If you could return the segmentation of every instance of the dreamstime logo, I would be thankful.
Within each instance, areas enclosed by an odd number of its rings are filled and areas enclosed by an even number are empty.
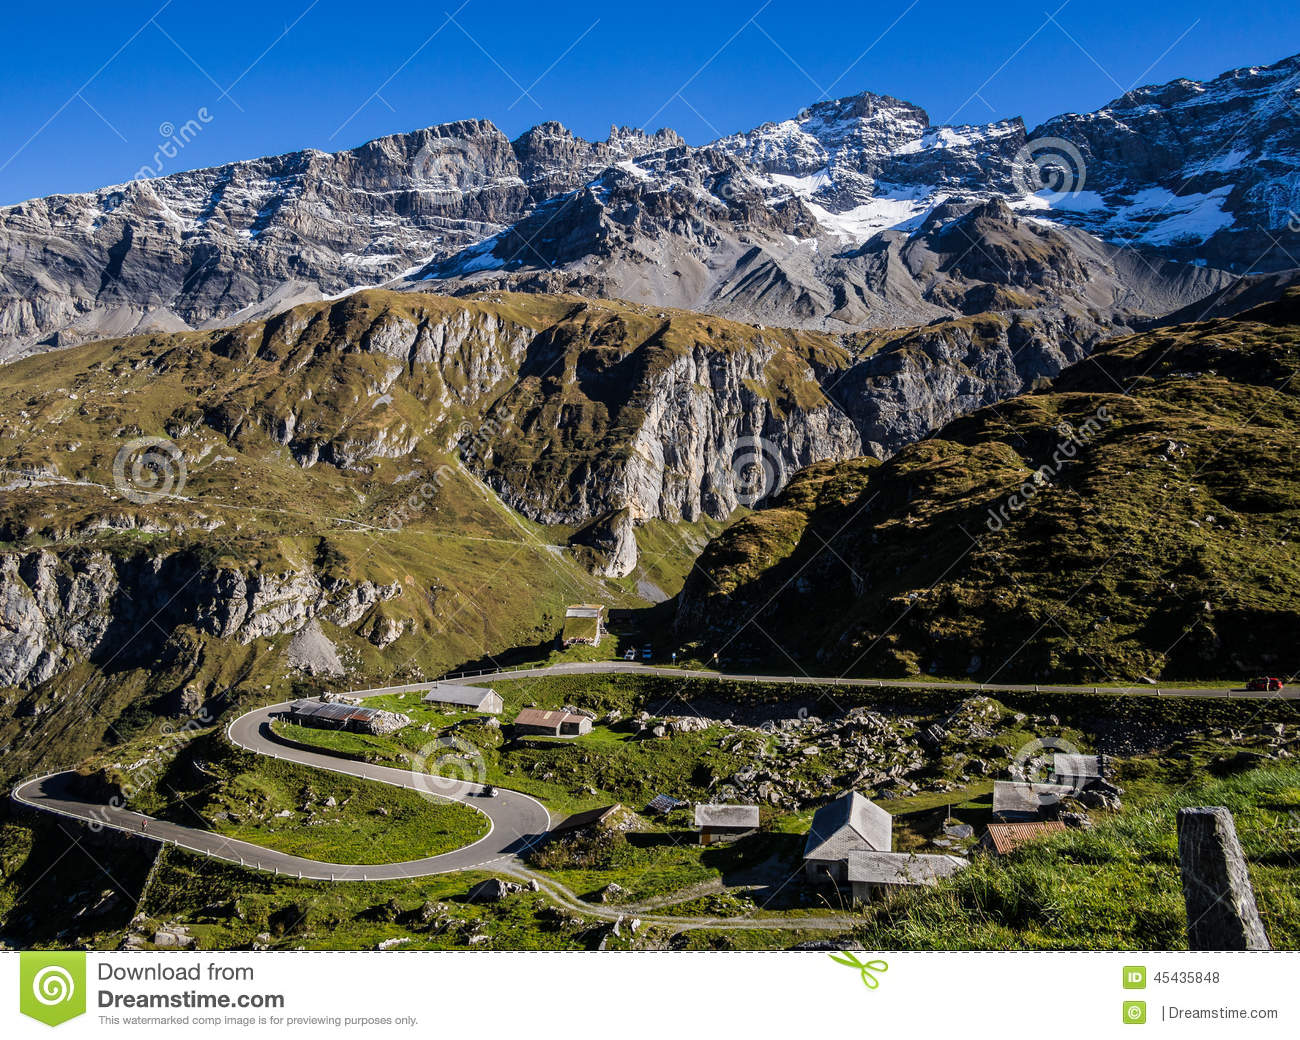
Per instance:
[[[1012,776],[1026,783],[1070,788],[1069,793],[1077,793],[1083,789],[1086,778],[1074,775],[1067,764],[1067,772],[1058,771],[1059,756],[1069,756],[1062,760],[1067,763],[1075,762],[1080,753],[1078,748],[1067,740],[1049,737],[1033,739],[1019,749],[1008,770]],[[1041,807],[1061,802],[1065,793],[1040,788],[1034,793]]]
[[[38,971],[33,980],[32,991],[34,998],[46,1006],[52,1006],[74,1000],[76,988],[74,979],[67,970],[59,966],[48,966]]]
[[[42,952],[22,952],[20,963],[20,984],[19,1007],[23,1014],[52,1026],[60,1024],[85,1012],[85,952],[46,953]]]
[[[463,461],[472,468],[476,465],[482,466],[493,453],[493,445],[508,435],[513,429],[517,417],[508,407],[492,412],[476,424],[462,423],[458,430],[456,445]]]
[[[996,508],[989,507],[986,525],[990,532],[998,533],[1013,515],[1019,512],[1044,488],[1052,485],[1066,464],[1077,456],[1079,449],[1093,439],[1112,418],[1107,406],[1101,405],[1093,416],[1077,427],[1068,422],[1061,422],[1055,430],[1061,439],[1048,462],[1039,467]]]
[[[477,424],[462,422],[448,445],[459,451],[462,462],[471,469],[482,465],[485,459],[491,456],[494,443],[508,434],[512,428],[515,420],[514,414],[508,408],[491,413]],[[455,473],[455,466],[443,463],[431,476],[424,480],[409,494],[389,509],[379,523],[392,530],[401,530],[416,519],[436,498]]]
[[[445,463],[435,471],[432,477],[421,482],[416,489],[387,511],[381,522],[383,526],[391,530],[400,530],[419,516],[438,495],[447,481],[454,473],[454,467]]]
[[[1070,142],[1060,138],[1049,137],[1029,141],[1018,151],[1013,161],[1012,178],[1014,184],[1023,195],[1036,195],[1045,191],[1049,201],[1056,201],[1068,196],[1076,195],[1083,190],[1086,180],[1086,165],[1078,148]]]
[[[129,500],[140,505],[152,504],[163,497],[181,495],[187,479],[187,468],[181,449],[170,439],[163,437],[141,437],[128,442],[118,451],[113,464],[114,487]]]
[[[430,630],[436,635],[447,635],[451,633],[466,634],[465,622],[461,620],[462,616],[471,617],[481,616],[481,609],[471,596],[452,586],[435,586],[426,592],[426,599],[433,611],[433,616],[430,621]]]
[[[459,198],[465,188],[480,185],[483,181],[478,159],[464,141],[455,138],[433,137],[418,151],[412,162],[411,171],[412,180],[425,191],[436,196],[444,196],[450,199]]]
[[[486,767],[481,751],[466,740],[453,734],[441,737],[424,745],[412,758],[412,772],[416,779],[416,792],[428,801],[441,801],[461,791],[464,784],[484,785],[486,781]]]
[[[740,439],[736,444],[731,457],[729,482],[735,493],[736,500],[739,505],[751,507],[781,490],[785,481],[785,470],[778,449],[766,439],[752,436]]]
[[[1293,233],[1300,233],[1300,215],[1293,211],[1288,211],[1288,216],[1287,229]]]

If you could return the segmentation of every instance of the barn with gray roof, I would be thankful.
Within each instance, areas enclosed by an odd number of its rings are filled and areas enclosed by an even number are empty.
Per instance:
[[[700,843],[704,845],[733,840],[757,831],[760,823],[760,814],[758,805],[696,804],[694,814],[694,821],[700,836]]]
[[[968,866],[968,861],[957,856],[935,854],[854,850],[848,853],[846,876],[855,900],[866,901],[878,895],[891,893],[905,887],[930,886]]]
[[[502,698],[496,691],[488,687],[481,687],[439,682],[429,689],[423,698],[424,702],[430,704],[444,704],[469,710],[491,714],[499,714],[503,709]]]

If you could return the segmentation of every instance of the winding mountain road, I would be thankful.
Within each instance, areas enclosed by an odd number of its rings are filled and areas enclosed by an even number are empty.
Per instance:
[[[482,784],[432,776],[411,770],[370,764],[312,751],[276,736],[271,728],[271,717],[287,706],[287,702],[260,708],[234,719],[226,729],[231,743],[252,752],[310,767],[413,790],[439,800],[457,801],[485,815],[490,823],[489,833],[472,844],[450,852],[415,860],[378,864],[332,864],[273,850],[211,831],[147,817],[134,811],[88,800],[75,791],[75,771],[62,772],[28,781],[13,789],[16,801],[95,825],[133,833],[152,840],[176,845],[224,861],[299,878],[332,881],[374,881],[413,878],[460,870],[488,868],[499,863],[513,862],[551,828],[550,814],[538,800],[520,792],[498,789],[496,797],[485,797]]]
[[[338,882],[407,879],[460,870],[489,869],[532,881],[559,905],[609,922],[625,916],[686,928],[717,927],[817,930],[847,928],[858,920],[851,915],[819,914],[796,918],[740,918],[680,917],[653,914],[651,905],[604,906],[588,903],[554,880],[527,869],[520,855],[545,837],[551,826],[550,814],[540,802],[524,793],[498,788],[496,797],[486,797],[482,784],[434,777],[417,771],[371,764],[316,751],[275,735],[270,722],[288,701],[252,710],[229,723],[226,734],[233,744],[248,751],[288,762],[412,790],[466,805],[489,818],[490,831],[476,842],[453,851],[416,860],[369,865],[328,863],[277,851],[199,828],[146,817],[129,809],[88,800],[77,792],[72,770],[21,782],[12,792],[16,802],[100,827],[108,827],[233,863],[291,877]],[[642,665],[628,662],[593,662],[473,673],[455,679],[478,683],[562,674],[635,674],[791,684],[885,686],[932,689],[1034,692],[1035,686],[745,675]],[[1297,692],[1252,693],[1218,688],[1168,689],[1138,687],[1131,691],[1101,688],[1101,692],[1194,697],[1227,696],[1294,699]],[[429,682],[354,691],[350,695],[363,698],[427,690],[437,684]],[[1094,693],[1093,687],[1053,686],[1040,689],[1069,693]]]

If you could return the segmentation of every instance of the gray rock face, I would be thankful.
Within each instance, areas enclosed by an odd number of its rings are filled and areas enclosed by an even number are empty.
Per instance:
[[[307,151],[126,184],[88,194],[37,199],[0,209],[0,238],[8,258],[0,278],[0,357],[86,339],[150,329],[178,329],[276,311],[291,303],[386,280],[433,254],[476,241],[527,211],[530,196],[509,141],[488,122],[466,121],[376,140],[351,151],[332,154]]]
[[[850,458],[861,453],[861,441],[849,419],[830,406],[781,414],[763,394],[752,388],[762,381],[771,353],[763,350],[734,356],[698,350],[672,364],[646,387],[644,419],[632,440],[630,457],[619,480],[608,491],[615,501],[632,509],[635,520],[656,516],[693,521],[705,515],[723,519],[739,505],[752,505],[778,491],[792,473],[817,460]],[[654,513],[646,511],[646,503],[655,503]]]
[[[1040,315],[1031,323],[1014,316],[990,316],[969,324],[951,323],[917,329],[905,335],[893,350],[865,357],[834,382],[830,392],[858,430],[865,454],[883,458],[939,428],[952,419],[1025,390],[1037,380],[1056,376],[1062,369],[1086,356],[1088,343],[1099,337],[1100,330],[1087,328],[1063,315]]]
[[[190,625],[202,633],[243,643],[297,631],[322,615],[340,624],[354,624],[373,605],[396,596],[401,588],[364,582],[354,586],[328,587],[313,572],[251,573],[207,567],[194,574],[194,563],[174,556],[128,560],[98,550],[62,552],[40,551],[0,554],[0,685],[32,688],[61,673],[79,659],[128,661],[130,653],[148,653],[156,639],[180,625]]]
[[[949,272],[918,280],[899,259],[901,244],[943,203],[1003,200],[1017,212],[1169,259],[1238,269],[1273,270],[1295,265],[1270,239],[1300,211],[1295,94],[1300,58],[1265,69],[1236,70],[1204,85],[1184,80],[1137,90],[1093,114],[1061,116],[1028,133],[1018,119],[982,126],[936,127],[915,105],[870,93],[818,104],[791,119],[691,149],[675,133],[612,130],[607,142],[584,142],[556,123],[541,124],[512,143],[488,121],[469,120],[387,137],[343,153],[299,152],[0,207],[0,360],[105,335],[230,323],[277,312],[291,304],[368,285],[573,291],[675,305],[756,320],[829,328],[897,326],[970,311],[940,291]],[[1058,166],[1042,158],[1052,153],[1080,164],[1059,192],[1036,191]],[[1054,152],[1041,150],[1044,139],[1066,142]]]
[[[589,525],[571,539],[571,544],[588,546],[595,554],[592,572],[605,577],[624,577],[635,569],[639,557],[635,537],[635,527],[629,510],[622,509]]]
[[[103,553],[86,557],[82,566],[68,573],[52,553],[44,551],[23,556],[7,555],[0,557],[0,685],[37,685],[61,671],[69,657],[88,653],[98,646],[108,628],[116,574],[112,561]]]

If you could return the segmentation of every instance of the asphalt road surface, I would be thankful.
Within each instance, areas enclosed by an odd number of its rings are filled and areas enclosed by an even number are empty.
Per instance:
[[[969,683],[927,680],[846,678],[738,673],[650,665],[621,661],[610,661],[481,671],[447,676],[443,681],[476,684],[505,680],[560,674],[634,674],[794,685],[853,686],[991,692],[1045,692],[1079,694],[1101,693],[1174,697],[1293,700],[1300,696],[1300,688],[1288,688],[1280,692],[1251,691],[1225,683],[1221,686],[1188,688],[1140,684],[1129,687],[1102,686]],[[369,696],[426,690],[436,685],[437,681],[350,692],[354,696]]]
[[[277,738],[270,729],[270,717],[285,704],[256,709],[234,720],[226,730],[233,743],[250,751],[297,764],[392,785],[463,803],[487,816],[492,826],[487,836],[461,849],[417,860],[367,865],[326,863],[232,839],[208,830],[145,817],[127,808],[114,808],[76,794],[73,772],[58,773],[21,784],[13,791],[16,801],[90,823],[138,834],[152,840],[173,844],[222,860],[294,877],[336,881],[410,878],[511,862],[550,829],[550,817],[544,806],[529,795],[498,788],[497,796],[489,799],[480,783],[432,777],[409,770],[369,764],[307,750]]]

